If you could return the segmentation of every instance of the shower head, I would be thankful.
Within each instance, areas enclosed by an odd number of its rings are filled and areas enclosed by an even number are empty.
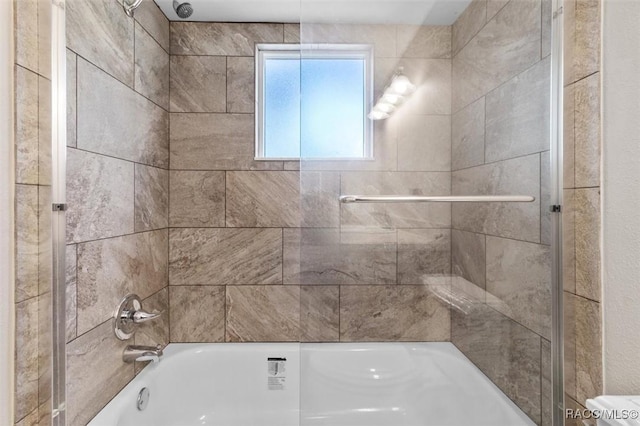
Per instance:
[[[181,3],[177,0],[173,0],[173,7],[175,11],[179,18],[183,19],[187,19],[191,16],[193,12],[193,8],[190,3],[186,2]]]

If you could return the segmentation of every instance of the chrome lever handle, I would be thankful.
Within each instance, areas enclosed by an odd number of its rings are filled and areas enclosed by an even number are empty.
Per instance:
[[[134,323],[138,324],[143,323],[154,320],[155,319],[161,316],[161,313],[157,312],[159,313],[154,312],[150,313],[140,310],[136,310],[131,316],[131,317]]]

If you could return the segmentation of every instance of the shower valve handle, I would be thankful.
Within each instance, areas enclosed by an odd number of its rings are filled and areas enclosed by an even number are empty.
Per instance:
[[[133,312],[131,316],[131,318],[135,324],[146,322],[150,321],[161,316],[161,313],[150,313],[140,310],[136,310],[138,311]]]

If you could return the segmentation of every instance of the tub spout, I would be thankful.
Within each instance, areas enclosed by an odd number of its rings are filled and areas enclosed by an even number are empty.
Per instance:
[[[161,345],[154,346],[149,346],[129,345],[124,349],[123,354],[123,361],[127,363],[133,363],[134,361],[143,362],[148,361],[159,362],[163,354],[161,347]]]

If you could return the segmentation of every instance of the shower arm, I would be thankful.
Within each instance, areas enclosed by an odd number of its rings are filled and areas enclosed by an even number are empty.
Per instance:
[[[466,195],[460,196],[453,195],[445,196],[409,196],[385,195],[377,196],[355,195],[343,195],[339,197],[340,203],[402,203],[425,202],[523,202],[527,203],[535,201],[536,197],[523,195],[484,195],[470,196]]]

